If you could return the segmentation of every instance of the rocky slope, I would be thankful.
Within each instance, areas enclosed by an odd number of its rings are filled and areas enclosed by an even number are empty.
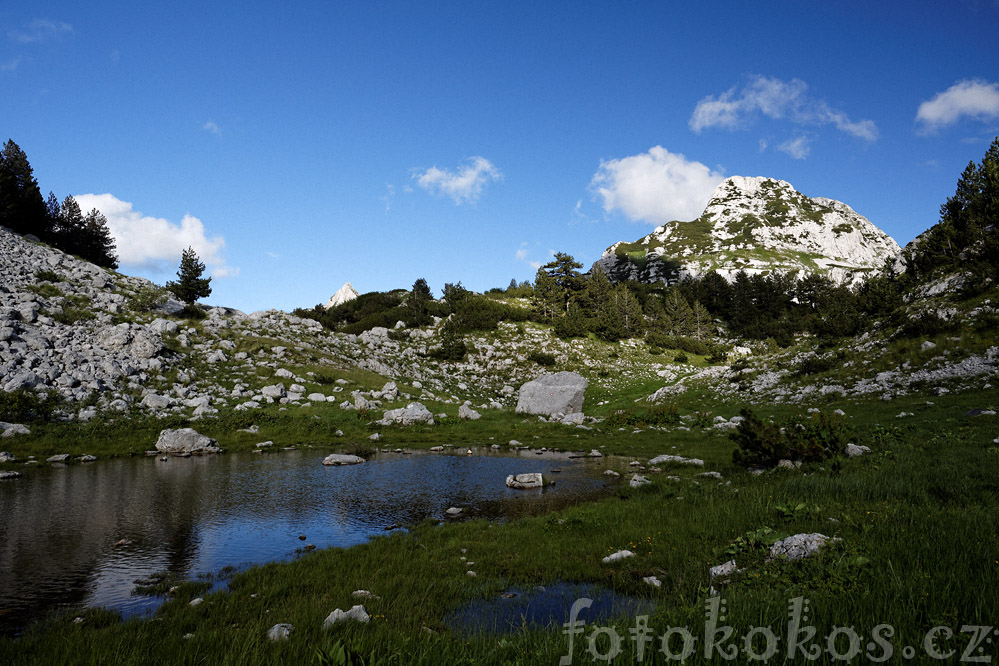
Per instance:
[[[771,271],[824,274],[839,282],[857,282],[868,272],[880,268],[887,259],[896,257],[901,250],[893,239],[845,204],[831,199],[805,197],[788,183],[770,178],[733,176],[717,187],[702,215],[691,222],[671,222],[657,228],[650,234],[632,243],[620,242],[610,246],[596,263],[612,280],[671,281],[687,275],[697,276],[714,269],[729,279],[741,269],[749,273],[766,273]]]

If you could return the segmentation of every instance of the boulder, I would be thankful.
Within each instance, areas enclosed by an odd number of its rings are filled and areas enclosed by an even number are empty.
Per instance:
[[[355,455],[343,454],[331,454],[324,458],[321,464],[328,466],[348,465],[359,464],[365,462],[364,458]]]
[[[650,484],[652,482],[647,478],[637,474],[635,474],[630,481],[629,484],[630,487],[634,488]]]
[[[0,422],[0,436],[5,437],[12,437],[16,435],[30,435],[30,430],[22,424],[15,424]]]
[[[845,449],[847,456],[852,457],[856,457],[862,455],[871,451],[871,449],[865,445],[856,445],[852,443],[848,443]]]
[[[649,465],[657,465],[667,463],[686,464],[704,467],[704,460],[693,458],[683,458],[685,457],[666,454],[655,457],[649,461]]]
[[[511,488],[518,489],[530,489],[543,487],[544,483],[543,477],[541,473],[536,472],[534,473],[524,473],[516,475],[509,475],[506,479],[506,485]]]
[[[458,416],[460,420],[476,420],[481,418],[481,414],[473,409],[467,404],[462,404],[458,410]]]
[[[16,458],[12,453],[3,450],[0,454],[0,463],[11,462],[16,462]]]
[[[558,373],[544,375],[521,386],[515,411],[519,413],[543,415],[547,416],[555,414],[570,414],[582,411],[585,392],[589,381],[577,373],[563,371]]]
[[[821,548],[834,540],[820,533],[802,533],[788,537],[773,544],[770,550],[769,559],[783,558],[792,561],[799,560],[813,555]]]
[[[386,411],[382,419],[379,423],[383,425],[400,424],[406,426],[418,424],[434,425],[434,416],[422,403],[414,402],[405,407]]]
[[[624,559],[632,557],[635,555],[632,551],[626,550],[621,550],[604,557],[601,561],[606,564],[610,563],[614,563]]]
[[[268,630],[267,634],[268,640],[277,641],[288,640],[291,634],[294,630],[293,624],[281,623],[273,626]]]
[[[22,477],[20,473],[15,471],[14,471],[0,471],[0,480],[10,480]]]
[[[161,431],[155,448],[162,453],[175,454],[208,454],[220,452],[217,441],[199,433],[191,428],[167,429]]]
[[[334,625],[346,621],[351,620],[363,623],[369,622],[370,618],[363,605],[355,605],[349,611],[344,611],[338,608],[329,614],[323,623],[323,629],[328,629]]]

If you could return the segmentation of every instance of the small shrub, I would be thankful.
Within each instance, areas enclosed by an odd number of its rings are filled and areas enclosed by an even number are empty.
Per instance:
[[[925,312],[916,317],[907,319],[902,326],[901,335],[906,338],[917,338],[937,335],[954,330],[957,326],[957,321],[943,319],[933,312]]]
[[[47,282],[39,285],[29,285],[27,289],[36,294],[45,298],[63,297],[64,293],[58,287],[51,283]]]
[[[657,405],[646,411],[620,410],[609,416],[606,421],[607,425],[613,427],[656,427],[676,424],[680,419],[678,406],[674,403],[666,403],[661,405]]]
[[[61,399],[54,390],[44,394],[39,394],[26,389],[21,389],[16,391],[0,392],[0,421],[16,423],[47,421],[53,412],[61,403]]]
[[[689,359],[685,353],[681,352],[674,357],[674,362],[682,364],[688,363]]]
[[[167,296],[167,291],[153,285],[149,285],[139,289],[131,298],[129,302],[129,309],[135,312],[142,313],[151,311],[166,300]]]
[[[65,325],[72,325],[79,322],[95,318],[95,315],[92,309],[92,302],[89,297],[81,296],[71,296],[66,299],[60,312],[52,314],[52,318],[56,321]]]
[[[553,354],[536,350],[529,353],[527,357],[528,360],[536,363],[542,366],[549,367],[555,365],[556,361],[556,357]]]
[[[849,434],[841,418],[824,412],[813,414],[806,418],[797,417],[786,421],[782,424],[762,421],[752,410],[742,409],[743,419],[730,437],[739,447],[733,452],[733,462],[746,467],[772,467],[782,460],[817,462],[841,453],[845,448]]]
[[[35,278],[40,282],[49,282],[54,283],[61,282],[62,278],[58,274],[51,270],[40,270],[35,272]]]
[[[207,316],[204,310],[193,304],[186,304],[178,316],[185,319],[192,320],[204,320]]]
[[[816,374],[828,371],[836,367],[838,360],[835,356],[828,357],[814,356],[810,356],[801,361],[793,373],[793,376],[800,377],[802,376]]]

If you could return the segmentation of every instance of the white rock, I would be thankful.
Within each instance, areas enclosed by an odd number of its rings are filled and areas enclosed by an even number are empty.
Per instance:
[[[542,473],[525,473],[514,475],[509,475],[506,479],[506,485],[511,488],[518,489],[530,489],[543,487],[544,483]]]
[[[649,461],[649,465],[657,465],[665,463],[669,463],[684,464],[698,466],[704,466],[704,460],[693,458],[687,458],[680,456],[666,454],[655,457]]]
[[[627,550],[621,550],[613,553],[607,556],[602,559],[602,563],[614,563],[624,559],[632,557],[636,554],[631,551]]]
[[[651,482],[646,477],[636,474],[635,474],[629,482],[629,486],[633,488],[651,484]]]
[[[356,605],[345,611],[338,608],[329,614],[323,623],[323,629],[328,629],[338,623],[352,620],[362,623],[368,623],[370,618],[363,605]]]
[[[365,459],[356,455],[342,454],[331,454],[324,458],[321,464],[328,466],[350,465],[364,463]]]
[[[793,561],[799,560],[812,555],[832,540],[828,537],[819,533],[801,533],[786,538],[773,544],[770,550],[769,559],[783,558]]]
[[[279,641],[288,640],[291,634],[294,630],[293,624],[281,623],[273,626],[268,630],[267,635],[268,639],[274,641]]]

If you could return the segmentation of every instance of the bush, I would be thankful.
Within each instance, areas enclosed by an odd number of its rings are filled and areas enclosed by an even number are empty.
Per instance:
[[[207,316],[206,312],[197,306],[192,304],[187,304],[179,314],[179,317],[190,320],[204,320]]]
[[[450,361],[460,361],[468,354],[468,348],[462,337],[457,325],[456,325],[453,318],[445,322],[441,330],[441,344],[437,347],[429,351],[427,355],[432,358],[439,360]]]
[[[682,364],[688,363],[689,359],[688,359],[687,355],[682,352],[674,356],[674,362]]]
[[[52,413],[61,403],[61,399],[54,390],[44,394],[39,394],[26,389],[16,391],[6,392],[0,392],[0,421],[16,423],[46,421],[51,417]]]
[[[915,317],[907,319],[902,326],[901,335],[906,338],[917,338],[931,336],[951,331],[957,328],[957,321],[943,319],[933,312],[925,312]]]
[[[798,364],[797,368],[793,371],[793,376],[799,377],[807,375],[816,374],[828,371],[836,367],[840,359],[835,356],[824,357],[814,355],[806,358]]]
[[[807,418],[796,417],[781,424],[762,421],[752,410],[744,409],[740,412],[743,419],[730,437],[739,447],[733,452],[733,463],[747,467],[774,467],[782,460],[806,462],[817,462],[841,453],[845,448],[849,434],[840,417],[822,412],[812,414]]]
[[[527,359],[542,366],[549,367],[555,365],[556,361],[556,357],[552,354],[546,352],[536,351],[532,351],[527,355]]]
[[[50,282],[54,283],[61,282],[62,278],[58,274],[51,270],[40,270],[35,272],[35,278],[40,282]]]
[[[655,427],[671,425],[678,423],[680,419],[678,406],[674,403],[661,404],[644,411],[624,410],[618,410],[607,418],[606,424],[611,427]]]

